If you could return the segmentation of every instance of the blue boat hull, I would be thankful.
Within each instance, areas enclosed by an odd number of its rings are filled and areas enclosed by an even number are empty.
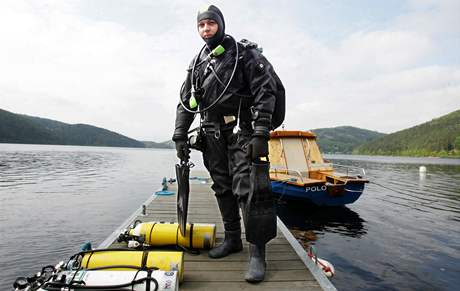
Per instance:
[[[364,189],[365,182],[350,183],[339,185],[332,185],[322,184],[307,186],[298,186],[278,181],[272,181],[272,190],[275,195],[284,200],[294,200],[309,201],[320,206],[339,206],[355,202],[361,195]]]

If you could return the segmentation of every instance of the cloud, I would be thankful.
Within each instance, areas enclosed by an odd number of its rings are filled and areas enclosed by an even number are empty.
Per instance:
[[[61,1],[51,1],[44,4],[34,5],[27,2],[13,1],[15,5],[7,6],[0,18],[0,32],[3,44],[0,48],[0,62],[7,65],[0,67],[2,106],[24,113],[52,118],[72,123],[83,122],[111,129],[139,138],[152,138],[151,134],[165,138],[164,128],[156,126],[161,120],[168,119],[174,110],[167,98],[177,99],[177,89],[184,74],[184,64],[175,58],[163,58],[165,47],[158,39],[169,41],[168,37],[158,38],[145,33],[131,30],[115,22],[94,20],[79,16],[75,3],[69,2],[65,5],[57,4]],[[149,127],[154,129],[145,131]],[[181,72],[179,78],[177,72]]]
[[[45,117],[72,123],[87,123],[113,130],[135,138],[160,141],[170,138],[173,127],[179,88],[185,76],[185,68],[202,44],[195,27],[196,8],[205,3],[149,1],[119,1],[117,6],[111,1],[17,1],[1,1],[0,8],[0,35],[2,42],[0,49],[0,108],[16,112]],[[454,62],[458,52],[451,50],[460,34],[458,1],[409,1],[404,11],[391,12],[386,22],[360,29],[343,29],[333,22],[316,25],[314,34],[305,24],[314,24],[315,20],[306,4],[300,0],[287,3],[258,1],[234,2],[216,1],[226,17],[227,31],[238,39],[247,38],[261,44],[268,59],[273,63],[287,90],[287,127],[302,129],[348,125],[389,132],[419,123],[460,108],[460,83],[459,62]],[[333,4],[323,5],[312,3],[314,11],[323,13],[325,19],[333,21]],[[317,32],[323,26],[325,32],[335,36],[334,42]]]
[[[455,0],[408,0],[408,6],[410,10],[410,13],[402,15],[395,20],[395,26],[396,26],[415,31],[419,31],[432,36],[436,37],[442,32],[443,37],[452,37],[459,38],[460,28],[460,20],[459,16],[460,6],[460,2]]]
[[[409,12],[405,17],[400,17],[384,29],[352,32],[334,45],[326,43],[305,33],[293,30],[299,42],[293,46],[295,54],[287,54],[282,65],[291,69],[283,78],[288,92],[288,104],[287,125],[291,128],[306,129],[344,125],[352,125],[385,132],[392,132],[424,122],[441,115],[460,109],[460,70],[457,64],[437,64],[433,57],[443,48],[433,35],[442,35],[442,30],[435,33],[425,33],[422,28],[413,29],[407,25],[401,25],[403,19],[414,19],[421,16],[418,10]],[[432,14],[439,15],[442,9],[432,9]],[[446,25],[438,25],[438,29],[446,29]],[[439,16],[431,17],[442,21]],[[457,53],[450,52],[447,57]]]

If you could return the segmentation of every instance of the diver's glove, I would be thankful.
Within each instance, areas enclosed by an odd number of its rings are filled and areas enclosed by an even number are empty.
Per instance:
[[[252,137],[248,145],[248,157],[252,159],[252,160],[256,160],[262,157],[268,157],[269,150],[268,141],[270,136],[269,132],[269,128],[266,126],[255,124],[253,133]]]
[[[175,143],[176,148],[177,156],[181,161],[188,160],[190,157],[190,152],[189,146],[186,140],[176,140]]]
[[[248,145],[248,155],[252,160],[256,160],[262,157],[267,157],[269,152],[268,139],[268,138],[260,136],[253,136],[250,141]]]

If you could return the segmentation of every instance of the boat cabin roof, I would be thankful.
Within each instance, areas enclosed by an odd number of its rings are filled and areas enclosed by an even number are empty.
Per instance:
[[[316,139],[316,135],[312,132],[310,131],[290,130],[281,130],[277,131],[273,131],[270,133],[270,137],[271,139],[282,138],[287,138],[291,137],[296,138],[303,137],[311,139]]]
[[[271,131],[269,145],[269,158],[271,165],[271,174],[275,175],[277,179],[292,178],[300,179],[305,182],[308,179],[318,179],[321,175],[316,173],[327,171],[329,172],[333,170],[332,165],[324,160],[316,141],[316,135],[309,131],[289,130]]]

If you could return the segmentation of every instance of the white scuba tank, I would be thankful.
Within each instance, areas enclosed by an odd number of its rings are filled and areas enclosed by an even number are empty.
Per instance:
[[[74,277],[74,281],[84,281],[86,286],[85,291],[97,290],[101,290],[101,287],[105,286],[113,286],[126,284],[131,282],[134,280],[140,280],[148,277],[148,271],[117,271],[87,270],[79,270],[75,276],[75,271],[68,271],[60,272],[53,282],[60,282],[64,276],[66,284]],[[152,272],[151,277],[155,279],[158,284],[158,288],[155,290],[155,283],[150,280],[150,290],[167,291],[177,291],[179,284],[178,276],[176,271],[164,271],[156,270]],[[136,284],[118,288],[121,290],[128,290],[143,291],[147,290],[147,281],[143,280],[141,282]],[[91,286],[99,287],[96,289],[87,288]],[[81,290],[77,289],[69,288],[64,290]],[[117,290],[117,288],[113,288],[111,287],[110,290]],[[44,291],[45,289],[38,289]]]

